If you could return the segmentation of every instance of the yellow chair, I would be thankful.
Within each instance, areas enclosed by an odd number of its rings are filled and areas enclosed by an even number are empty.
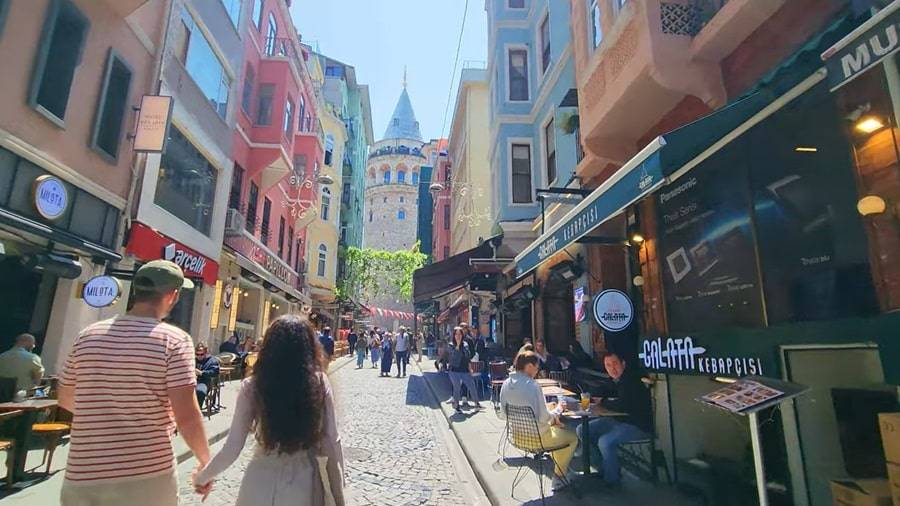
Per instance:
[[[252,374],[253,368],[258,358],[258,352],[252,352],[246,356],[245,361],[245,376],[248,376]]]
[[[45,474],[49,474],[55,450],[62,438],[70,432],[71,428],[70,423],[50,422],[48,423],[37,423],[32,425],[32,435],[45,438],[46,444],[42,458],[42,462],[35,469],[40,468],[46,461],[46,467]]]
[[[6,464],[7,472],[6,481],[8,486],[10,486],[14,483],[15,449],[15,442],[12,440],[0,439],[0,451],[7,451]],[[24,414],[23,410],[16,410],[7,412],[0,413],[0,423]]]

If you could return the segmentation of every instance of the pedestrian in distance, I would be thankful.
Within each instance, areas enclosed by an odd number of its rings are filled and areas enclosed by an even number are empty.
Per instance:
[[[185,278],[180,267],[170,261],[157,260],[149,262],[138,269],[132,280],[131,308],[126,314],[92,324],[78,335],[62,371],[58,396],[59,406],[73,414],[70,449],[61,494],[62,506],[175,506],[178,502],[178,485],[171,437],[176,428],[202,467],[209,461],[209,448],[195,391],[196,381],[193,344],[190,336],[179,328],[162,322],[178,301],[181,290],[193,288],[193,283]],[[200,492],[209,493],[210,484],[197,487]],[[123,378],[127,378],[127,388],[123,388]]]
[[[357,369],[363,368],[367,352],[368,346],[367,340],[364,333],[358,339],[354,340],[354,345],[357,358]]]
[[[381,341],[380,335],[377,332],[373,331],[370,334],[369,347],[371,356],[372,368],[376,368],[380,363]]]
[[[326,359],[330,362],[333,358],[335,345],[334,340],[331,335],[331,328],[327,325],[322,331],[319,340],[323,348],[325,355]]]
[[[449,375],[452,387],[453,395],[453,407],[459,413],[463,410],[460,402],[462,385],[466,385],[468,391],[474,399],[476,409],[482,409],[472,375],[469,370],[469,364],[473,356],[474,352],[464,338],[463,330],[459,327],[454,327],[453,340],[450,344],[449,349]],[[464,407],[471,407],[467,399]]]
[[[410,351],[410,337],[404,327],[400,327],[399,331],[395,339],[395,343],[397,364],[397,373],[396,377],[406,376],[406,368],[408,364],[408,359]]]
[[[388,331],[382,340],[381,359],[381,370],[380,376],[389,378],[392,366],[394,350],[394,344],[392,336]]]
[[[236,506],[323,506],[327,504],[343,506],[344,468],[341,440],[337,427],[332,388],[325,372],[328,362],[309,322],[298,315],[285,315],[276,319],[266,331],[252,377],[242,381],[228,438],[219,453],[197,473],[195,490],[205,498],[209,486],[215,477],[225,471],[240,456],[249,434],[253,433],[257,442],[257,448],[244,474],[237,497]]]
[[[348,356],[352,356],[356,348],[356,343],[358,340],[358,335],[355,330],[351,330],[348,336]]]
[[[419,332],[416,337],[417,353],[418,351],[417,363],[421,363],[422,358],[424,351],[425,353],[426,345],[425,338],[423,333]]]

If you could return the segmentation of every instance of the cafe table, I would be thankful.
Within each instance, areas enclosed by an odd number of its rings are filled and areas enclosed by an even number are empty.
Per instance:
[[[582,426],[583,468],[583,474],[588,477],[591,473],[590,468],[591,465],[590,460],[591,449],[588,445],[591,440],[589,422],[593,419],[605,417],[624,417],[628,414],[610,410],[602,406],[598,403],[593,403],[587,411],[575,411],[569,410],[563,411],[560,415],[561,418],[572,420],[580,420]],[[555,408],[555,403],[548,405],[548,409]]]
[[[545,397],[556,397],[561,395],[571,397],[578,395],[572,391],[562,387],[554,385],[548,385],[541,388],[542,392]]]
[[[19,402],[12,402],[0,403],[0,412],[17,411],[21,410],[24,414],[16,421],[17,425],[14,436],[15,450],[13,473],[14,481],[21,481],[26,478],[25,473],[25,468],[28,451],[28,443],[32,433],[32,426],[36,421],[39,413],[58,406],[58,400],[52,399],[35,398],[37,399],[29,399]]]

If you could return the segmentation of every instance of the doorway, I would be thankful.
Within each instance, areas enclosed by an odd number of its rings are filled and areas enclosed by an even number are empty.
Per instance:
[[[572,284],[561,280],[551,273],[543,293],[544,338],[548,351],[555,354],[566,353],[568,349],[568,345],[575,341],[574,302],[574,293]]]
[[[0,291],[0,308],[3,308],[0,319],[0,350],[9,349],[13,344],[17,335],[28,332],[36,336],[37,342],[36,353],[40,353],[43,344],[56,287],[56,276],[42,275],[23,267],[20,262],[20,256],[2,256],[0,260],[0,280],[3,280],[3,287]]]

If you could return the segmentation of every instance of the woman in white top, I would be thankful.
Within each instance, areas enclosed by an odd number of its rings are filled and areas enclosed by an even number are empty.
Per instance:
[[[254,433],[257,444],[253,457],[246,469],[235,505],[309,506],[344,505],[343,488],[344,484],[342,448],[337,428],[332,390],[325,371],[324,351],[308,321],[296,315],[284,315],[273,321],[265,333],[252,376],[242,382],[229,435],[223,448],[195,478],[197,492],[206,495],[209,491],[212,480],[231,465],[240,454],[250,433]],[[334,502],[325,499],[329,494]]]

